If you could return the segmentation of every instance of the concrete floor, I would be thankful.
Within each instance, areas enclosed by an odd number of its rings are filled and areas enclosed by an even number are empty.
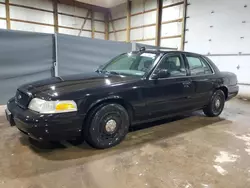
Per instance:
[[[75,146],[68,143],[56,144],[50,149],[39,149],[31,144],[26,137],[21,135],[15,127],[10,127],[6,121],[3,112],[0,108],[0,188],[64,188],[68,187],[79,188],[139,188],[143,187],[158,188],[170,188],[174,187],[181,188],[203,187],[206,188],[246,188],[250,186],[250,102],[235,99],[227,103],[226,107],[222,115],[218,118],[211,118],[205,117],[200,113],[195,113],[189,117],[188,116],[170,119],[163,121],[142,125],[129,133],[124,142],[118,146],[107,150],[95,150],[89,147],[84,144]],[[142,130],[143,126],[150,127]]]

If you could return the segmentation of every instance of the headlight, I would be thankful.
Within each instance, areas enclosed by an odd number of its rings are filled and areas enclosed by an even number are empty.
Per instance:
[[[46,101],[38,98],[33,98],[29,104],[28,108],[31,110],[41,113],[46,114],[55,113],[59,113],[70,112],[77,111],[77,106],[75,102],[71,100],[59,101]]]

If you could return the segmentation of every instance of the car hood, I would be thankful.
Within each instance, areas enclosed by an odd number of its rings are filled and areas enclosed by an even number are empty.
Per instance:
[[[94,72],[92,73],[87,73],[67,76],[59,77],[55,77],[26,84],[20,87],[19,90],[26,92],[34,96],[41,96],[46,97],[46,95],[52,98],[56,98],[63,95],[67,93],[69,93],[102,87],[107,88],[105,87],[110,87],[119,84],[121,84],[140,79],[136,76],[128,76],[120,75],[106,74]]]

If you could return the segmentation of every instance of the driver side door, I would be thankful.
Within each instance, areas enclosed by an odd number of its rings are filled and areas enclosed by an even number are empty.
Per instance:
[[[180,53],[171,53],[173,54],[168,54],[163,57],[154,70],[150,77],[146,80],[147,84],[145,91],[143,93],[144,97],[146,100],[146,104],[148,109],[148,113],[151,118],[158,118],[173,113],[177,113],[183,111],[189,110],[191,107],[191,96],[194,92],[194,87],[191,80],[187,75],[187,67]],[[164,77],[154,79],[154,75],[158,73],[161,70],[167,70],[168,74]]]

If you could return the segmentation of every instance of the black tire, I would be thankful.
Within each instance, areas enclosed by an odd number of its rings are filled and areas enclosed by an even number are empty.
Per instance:
[[[225,95],[223,91],[221,90],[216,90],[213,94],[208,105],[204,108],[203,109],[204,114],[209,117],[214,117],[219,116],[222,112],[224,108],[225,102]]]
[[[118,104],[102,104],[93,110],[89,116],[84,129],[84,137],[87,143],[91,146],[98,149],[103,149],[107,148],[112,147],[120,143],[125,137],[128,131],[130,122],[128,114],[125,108],[122,106]]]

